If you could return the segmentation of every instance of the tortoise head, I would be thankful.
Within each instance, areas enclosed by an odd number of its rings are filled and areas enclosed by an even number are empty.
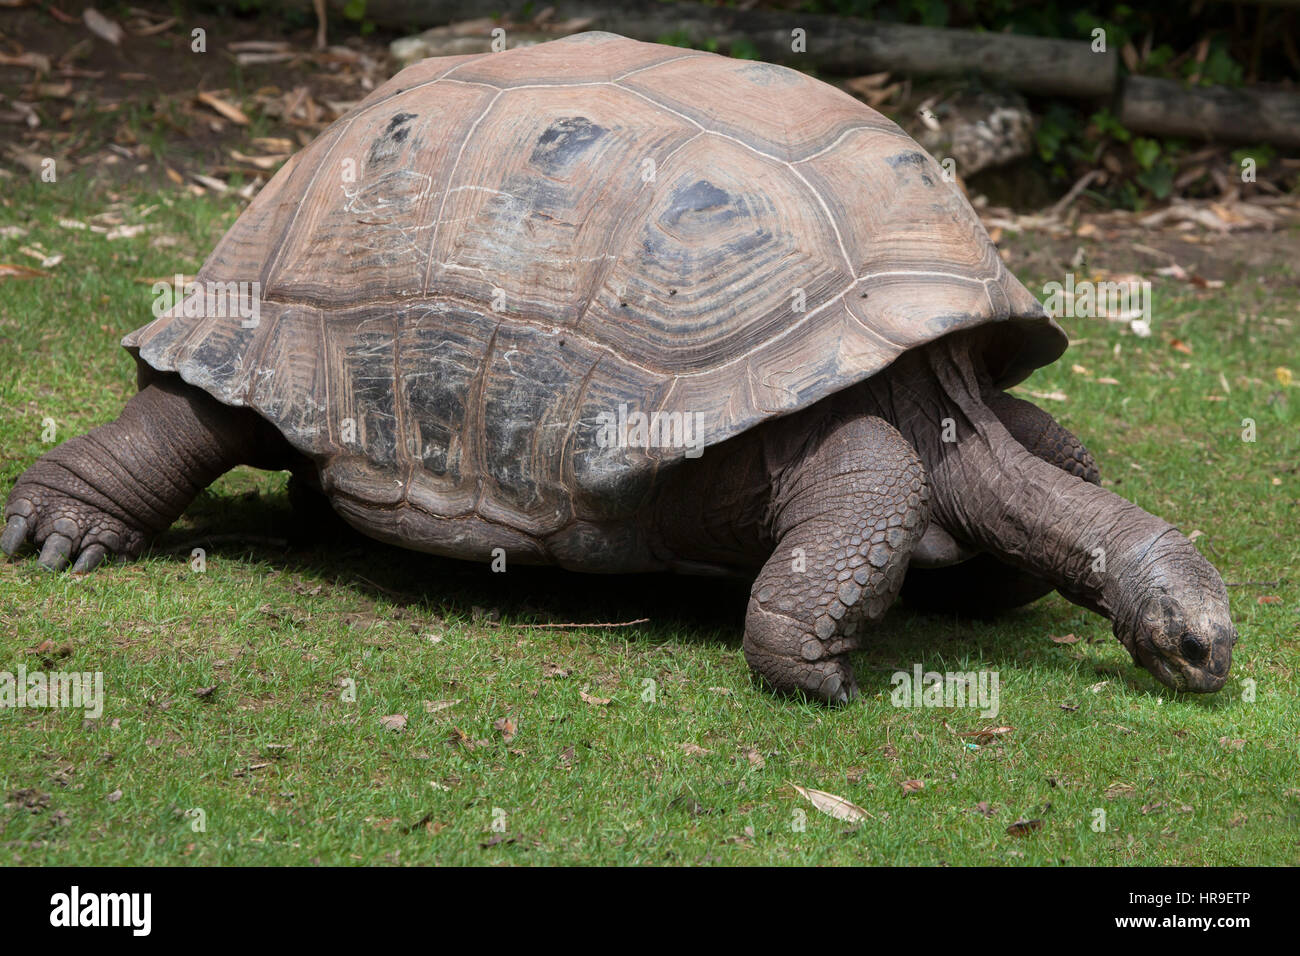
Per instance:
[[[1156,576],[1136,603],[1136,615],[1116,615],[1114,626],[1116,636],[1130,653],[1135,664],[1140,664],[1164,684],[1178,691],[1212,693],[1222,688],[1229,672],[1233,647],[1237,640],[1237,633],[1231,622],[1226,588],[1215,570],[1196,553],[1200,566],[1186,567],[1177,564]]]

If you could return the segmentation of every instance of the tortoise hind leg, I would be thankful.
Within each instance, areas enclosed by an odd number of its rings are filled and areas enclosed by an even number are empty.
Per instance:
[[[909,569],[902,590],[902,598],[908,606],[920,611],[990,616],[1028,604],[1052,592],[1052,585],[1033,574],[1004,563],[991,555],[982,553],[967,561],[947,567]],[[1091,454],[1079,439],[1061,425],[1047,412],[1028,402],[998,391],[987,397],[987,405],[998,417],[1016,441],[1037,457],[1090,483],[1100,484],[1100,472]]]
[[[129,400],[118,419],[65,442],[44,455],[21,475],[8,497],[0,549],[12,556],[31,541],[40,551],[40,564],[57,572],[73,561],[73,572],[90,571],[109,555],[136,556],[153,536],[169,527],[203,488],[220,475],[241,462],[267,468],[287,467],[288,446],[272,427],[250,410],[228,407],[173,375],[155,379]]]
[[[778,692],[800,691],[833,703],[846,702],[857,689],[847,655],[859,645],[862,626],[882,617],[898,593],[912,550],[928,523],[928,490],[923,465],[910,444],[887,422],[866,416],[832,424],[776,479],[771,510],[776,546],[751,589],[743,647],[752,668]]]

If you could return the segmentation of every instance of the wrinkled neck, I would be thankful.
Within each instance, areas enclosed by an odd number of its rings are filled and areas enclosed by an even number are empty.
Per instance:
[[[1082,480],[1029,453],[1009,433],[981,397],[992,388],[961,338],[948,338],[902,357],[889,370],[866,383],[871,402],[916,448],[926,466],[931,487],[932,518],[957,539],[1044,578],[1070,600],[1128,626],[1138,616],[1142,594],[1167,560],[1176,566],[1184,549],[1203,561],[1192,546],[1172,526],[1104,488]]]

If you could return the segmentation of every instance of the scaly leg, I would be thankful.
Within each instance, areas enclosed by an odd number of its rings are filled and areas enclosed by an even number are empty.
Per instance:
[[[859,646],[862,625],[879,620],[897,597],[912,550],[928,522],[928,490],[924,468],[914,450],[891,425],[879,418],[863,416],[846,420],[831,420],[804,447],[803,452],[775,476],[770,513],[775,547],[751,590],[743,648],[752,669],[780,692],[800,691],[833,703],[846,702],[857,690],[847,654]]]
[[[290,450],[274,429],[252,411],[226,406],[172,375],[155,379],[129,400],[118,419],[65,442],[38,459],[18,480],[8,498],[0,549],[11,557],[30,541],[40,550],[40,565],[58,571],[73,561],[73,572],[89,572],[109,555],[137,556],[151,538],[171,525],[203,487],[237,464],[246,463],[268,468],[289,467]]]

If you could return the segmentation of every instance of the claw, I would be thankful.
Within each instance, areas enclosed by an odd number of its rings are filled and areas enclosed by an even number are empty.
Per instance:
[[[91,571],[101,563],[108,553],[103,544],[93,543],[82,551],[72,568],[72,574],[82,574]]]
[[[14,515],[8,521],[0,538],[0,548],[6,556],[12,556],[19,550],[26,540],[28,528],[28,521],[24,516]]]
[[[57,533],[52,533],[46,539],[39,558],[39,564],[52,571],[61,571],[67,566],[72,548],[72,542],[67,536]]]

